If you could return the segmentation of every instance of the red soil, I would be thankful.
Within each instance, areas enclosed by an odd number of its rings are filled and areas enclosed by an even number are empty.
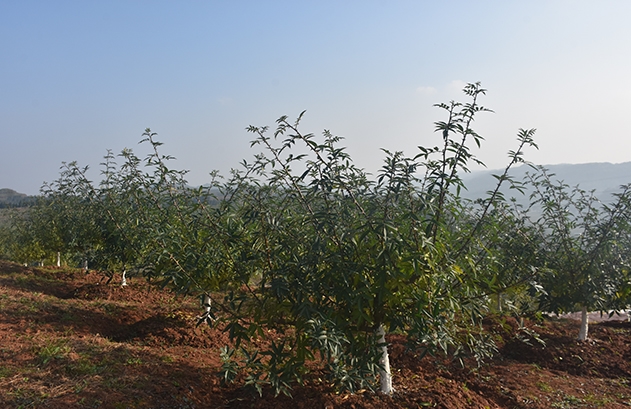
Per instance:
[[[292,389],[293,399],[265,391],[262,398],[238,384],[223,387],[216,375],[220,364],[219,349],[228,343],[228,336],[219,328],[195,327],[195,317],[201,312],[197,300],[156,289],[139,278],[123,289],[114,283],[107,285],[99,274],[61,269],[31,269],[0,261],[0,407],[74,408],[79,407],[124,408],[418,408],[621,408],[631,406],[631,325],[624,321],[608,321],[590,325],[590,341],[577,343],[578,322],[567,319],[549,319],[537,324],[526,323],[545,343],[545,347],[534,341],[526,343],[513,318],[495,318],[488,323],[500,347],[498,355],[479,369],[465,368],[441,358],[418,356],[406,349],[403,337],[392,335],[389,339],[396,394],[390,397],[367,392],[355,394],[336,394],[317,371],[307,377],[304,385]]]

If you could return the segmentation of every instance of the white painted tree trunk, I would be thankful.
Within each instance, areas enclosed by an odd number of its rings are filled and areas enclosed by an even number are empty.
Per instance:
[[[57,267],[61,267],[61,258],[59,250],[57,253]]]
[[[381,357],[379,362],[381,366],[379,371],[380,381],[380,392],[388,395],[392,394],[394,390],[392,384],[392,376],[390,368],[389,358],[387,346],[385,338],[385,329],[382,323],[377,330],[378,341],[381,345]]]
[[[581,324],[578,339],[579,341],[583,341],[587,340],[588,332],[588,319],[587,308],[585,305],[582,307]]]
[[[126,274],[126,270],[123,270],[122,275],[121,286],[127,286]]]
[[[209,295],[208,294],[204,294],[203,302],[202,306],[203,305],[205,311],[205,315],[209,316],[211,309],[211,299]]]
[[[89,268],[88,267],[88,261],[89,260],[85,259],[83,261],[83,268],[84,272],[88,272]]]

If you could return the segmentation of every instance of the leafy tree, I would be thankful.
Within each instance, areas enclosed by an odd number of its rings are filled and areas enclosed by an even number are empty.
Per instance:
[[[492,175],[497,181],[495,188],[487,193],[486,198],[476,200],[469,208],[471,216],[463,215],[460,221],[468,232],[463,245],[458,252],[468,247],[472,256],[477,252],[474,263],[480,273],[476,278],[480,286],[496,297],[496,310],[501,313],[504,305],[519,314],[534,310],[532,294],[541,290],[541,286],[537,283],[540,263],[537,250],[541,241],[536,230],[529,221],[527,212],[514,197],[508,201],[500,188],[508,183],[509,189],[523,195],[527,187],[525,183],[514,179],[510,174],[511,168],[518,164],[535,167],[523,159],[524,148],[531,147],[538,148],[533,139],[535,129],[527,130],[520,129],[517,138],[519,144],[517,150],[508,151],[510,161],[502,173]],[[503,299],[507,294],[509,298]]]
[[[577,187],[571,188],[561,181],[557,181],[544,168],[540,168],[539,173],[529,175],[534,191],[531,196],[533,208],[531,212],[540,216],[534,221],[542,238],[541,247],[537,250],[544,255],[546,273],[542,277],[542,284],[545,290],[540,296],[541,308],[546,311],[563,312],[582,311],[582,323],[578,340],[586,340],[588,333],[587,311],[606,311],[620,306],[620,292],[627,292],[628,282],[622,274],[628,274],[626,248],[620,245],[623,238],[629,234],[628,223],[630,214],[631,185],[623,185],[610,204],[601,202],[591,192],[587,192]]]
[[[27,264],[35,261],[42,262],[46,255],[42,241],[37,235],[37,231],[31,217],[32,207],[25,210],[12,209],[9,220],[2,228],[3,242],[3,254],[10,259],[18,261],[23,264]]]
[[[98,220],[98,227],[101,239],[99,246],[94,249],[92,257],[96,266],[109,272],[120,271],[122,275],[122,286],[127,285],[126,276],[128,270],[140,269],[150,263],[144,256],[153,225],[146,217],[146,213],[152,206],[138,201],[142,195],[143,183],[142,173],[139,167],[141,162],[130,149],[124,149],[118,156],[123,159],[123,164],[118,169],[113,153],[109,151],[101,164],[103,168],[102,172],[103,178],[98,188],[93,188],[94,206],[100,209]]]
[[[463,215],[469,210],[459,199],[458,192],[464,186],[459,176],[470,161],[477,161],[468,148],[469,141],[479,144],[482,138],[470,128],[475,114],[487,110],[477,104],[477,97],[486,91],[477,84],[470,84],[464,89],[473,102],[441,104],[448,114],[448,121],[436,123],[443,136],[443,147],[425,148],[414,158],[387,151],[384,165],[375,180],[353,165],[352,159],[339,144],[342,139],[325,131],[322,142],[298,129],[301,116],[293,124],[285,117],[279,118],[273,138],[267,135],[268,128],[249,127],[258,136],[252,145],[262,145],[264,150],[251,164],[245,163],[245,176],[237,175],[240,186],[248,179],[248,188],[238,190],[234,198],[242,223],[234,253],[243,262],[235,266],[236,277],[244,291],[230,291],[222,304],[227,311],[228,330],[238,345],[267,330],[286,335],[267,352],[242,348],[243,361],[234,362],[234,350],[225,350],[224,379],[231,380],[240,368],[248,373],[248,383],[260,389],[265,384],[271,385],[277,393],[287,392],[291,381],[300,381],[303,365],[316,351],[323,358],[334,382],[345,389],[370,388],[378,378],[381,392],[391,393],[392,388],[385,333],[396,330],[408,334],[410,341],[426,352],[438,349],[455,354],[472,353],[481,359],[489,354],[494,345],[484,336],[480,323],[488,302],[489,289],[479,285],[483,264],[475,262],[490,238],[488,228],[496,229],[489,214],[499,199],[497,190],[465,224]],[[512,154],[511,165],[520,161],[523,147],[533,145],[531,130],[520,132],[520,149]],[[423,166],[426,170],[420,179],[417,175]]]
[[[23,248],[15,253],[17,259],[42,260],[46,257],[56,256],[56,264],[60,267],[62,255],[73,261],[84,259],[87,251],[97,238],[96,233],[94,211],[91,207],[85,191],[81,191],[82,186],[74,184],[74,179],[77,173],[82,172],[74,162],[69,164],[63,163],[61,174],[59,179],[42,187],[42,196],[38,198],[37,203],[13,219],[12,227],[15,233],[15,245]]]

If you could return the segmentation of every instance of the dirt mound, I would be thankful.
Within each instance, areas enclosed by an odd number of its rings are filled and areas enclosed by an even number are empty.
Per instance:
[[[602,377],[631,378],[631,367],[628,362],[631,357],[627,342],[631,337],[631,323],[623,321],[609,321],[590,326],[590,338],[585,342],[576,341],[577,333],[568,332],[567,328],[576,326],[572,321],[549,321],[544,324],[542,339],[546,346],[535,344],[530,345],[514,340],[505,345],[501,352],[503,356],[519,362],[535,364],[550,370],[561,371],[573,375]]]
[[[117,342],[133,342],[149,346],[186,346],[200,348],[220,347],[229,344],[228,336],[222,332],[210,329],[205,325],[199,328],[195,327],[196,317],[180,312],[169,314],[159,313],[127,325],[120,326],[108,337]]]

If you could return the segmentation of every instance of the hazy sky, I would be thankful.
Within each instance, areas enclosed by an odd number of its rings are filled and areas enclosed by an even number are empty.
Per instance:
[[[433,104],[465,97],[460,91],[464,83],[480,81],[489,93],[480,102],[496,111],[479,117],[475,129],[487,139],[477,154],[491,169],[503,167],[519,128],[535,128],[540,151],[529,151],[526,158],[539,164],[631,161],[631,132],[627,124],[631,105],[631,1],[368,1],[236,1],[56,1],[0,0],[0,186],[36,195],[43,181],[56,180],[61,162],[75,161],[93,167],[92,178],[99,180],[98,165],[108,148],[118,153],[127,146],[143,156],[146,149],[137,144],[145,128],[150,127],[165,144],[163,152],[177,157],[174,167],[191,170],[188,179],[192,185],[208,182],[208,173],[215,168],[224,174],[254,153],[248,146],[254,135],[244,132],[247,125],[271,125],[282,115],[293,117],[307,109],[302,130],[319,134],[325,129],[342,136],[357,164],[371,171],[381,166],[381,147],[414,155],[418,145],[432,146],[439,142],[432,123],[446,118]]]

